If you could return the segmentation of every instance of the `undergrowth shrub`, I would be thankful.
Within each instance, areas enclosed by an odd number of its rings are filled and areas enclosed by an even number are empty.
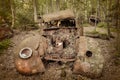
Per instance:
[[[0,53],[1,53],[11,45],[11,43],[10,39],[6,39],[0,42]]]

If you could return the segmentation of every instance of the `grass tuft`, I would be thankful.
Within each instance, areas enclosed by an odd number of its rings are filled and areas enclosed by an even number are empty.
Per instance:
[[[1,53],[11,45],[11,43],[10,39],[6,39],[0,42],[0,53]]]

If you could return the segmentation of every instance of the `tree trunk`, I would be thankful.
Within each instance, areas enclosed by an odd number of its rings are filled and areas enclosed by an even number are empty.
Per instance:
[[[96,32],[97,25],[97,21],[98,13],[99,1],[100,0],[97,0],[96,4],[97,2],[96,8],[96,12],[95,23],[95,29],[94,29]]]
[[[111,34],[110,30],[109,17],[108,19],[109,9],[111,5],[111,0],[110,1],[109,5],[108,2],[108,0],[107,0],[104,5],[103,7],[102,4],[100,4],[105,16],[105,21],[107,24],[107,31],[108,39],[110,39]],[[106,7],[105,8],[105,6],[106,6]]]
[[[33,4],[34,16],[34,22],[37,22],[37,11],[36,0],[33,0]]]
[[[12,23],[11,28],[13,28],[15,23],[15,13],[14,4],[14,0],[10,0],[11,11],[12,19]]]
[[[116,22],[117,26],[116,24],[117,30],[117,34],[116,45],[117,43],[116,49],[119,54],[120,54],[120,18],[119,17],[120,7],[117,7],[115,11],[116,12],[117,12],[116,16],[117,16]],[[120,5],[120,1],[118,0],[116,0],[116,4],[119,5]]]
[[[50,0],[50,5],[49,3],[50,11],[51,12],[53,12],[53,2],[54,1]]]
[[[60,0],[56,0],[56,11],[59,11],[60,7]]]
[[[76,19],[76,27],[78,28],[78,32],[80,33],[77,33],[81,36],[85,35],[83,34],[84,32],[83,26],[81,26],[80,21],[81,21],[79,17]]]
[[[106,23],[107,21],[107,26],[108,38],[110,39],[111,34],[110,31],[110,27],[109,20],[109,16],[108,16],[110,12],[109,9],[110,9],[111,1],[111,0],[110,1],[110,3],[108,3],[108,0],[107,1],[106,3],[109,4],[106,6],[108,7],[107,10],[108,8],[107,13],[106,17],[107,15]]]

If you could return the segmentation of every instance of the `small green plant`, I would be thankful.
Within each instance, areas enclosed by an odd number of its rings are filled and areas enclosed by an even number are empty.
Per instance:
[[[96,25],[101,28],[103,28],[101,27],[106,28],[107,27],[107,23],[103,22],[101,22]]]
[[[6,39],[0,42],[0,53],[1,53],[11,45],[11,43],[10,39]]]

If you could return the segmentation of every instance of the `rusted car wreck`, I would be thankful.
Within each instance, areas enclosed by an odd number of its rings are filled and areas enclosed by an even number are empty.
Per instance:
[[[89,58],[93,56],[93,52],[89,50],[88,49],[87,45],[87,41],[85,37],[84,36],[80,36],[80,31],[78,27],[76,27],[76,22],[74,13],[70,10],[65,10],[63,11],[62,11],[55,13],[43,15],[42,19],[46,25],[47,26],[43,29],[43,33],[41,35],[37,35],[30,37],[26,38],[25,40],[21,41],[20,45],[17,47],[15,55],[15,65],[18,72],[25,74],[29,74],[40,73],[45,72],[45,69],[44,60],[49,61],[69,62],[74,62],[74,63],[71,70],[73,71],[73,73],[86,75],[91,77],[91,74],[98,74],[97,76],[100,74],[94,70],[92,73],[91,68],[92,68],[90,63],[85,61],[87,61],[86,57],[87,58]],[[29,45],[32,43],[34,43],[34,45]]]

